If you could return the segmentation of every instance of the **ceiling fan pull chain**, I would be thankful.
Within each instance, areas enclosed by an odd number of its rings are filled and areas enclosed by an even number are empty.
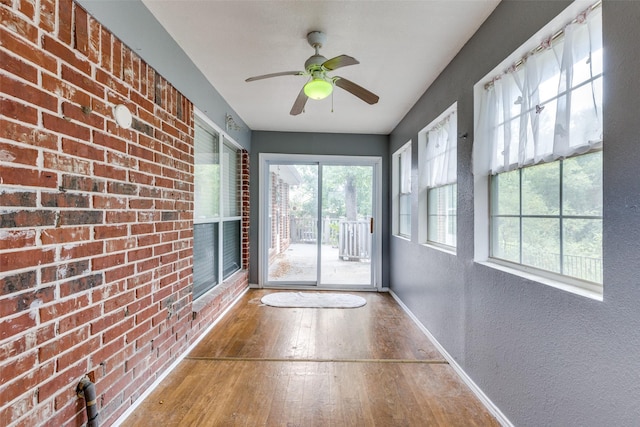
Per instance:
[[[332,101],[331,110],[332,114],[334,111],[334,92],[332,92],[331,95],[331,103]]]

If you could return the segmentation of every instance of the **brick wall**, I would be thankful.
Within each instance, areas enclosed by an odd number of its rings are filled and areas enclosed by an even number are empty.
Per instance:
[[[246,270],[241,271],[216,289],[216,298],[201,304],[196,316],[192,302],[193,190],[193,105],[133,52],[71,0],[0,0],[0,329],[0,425],[13,426],[56,425],[80,425],[85,422],[84,401],[75,395],[75,387],[85,373],[95,382],[102,425],[110,425],[186,348],[210,322],[247,286]],[[124,103],[135,116],[131,130],[118,127],[112,118],[112,106]],[[248,262],[248,240],[244,268]]]

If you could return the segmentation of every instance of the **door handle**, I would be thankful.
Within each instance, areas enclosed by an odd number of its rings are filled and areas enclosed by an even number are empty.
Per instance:
[[[374,232],[374,219],[372,216],[370,219],[370,234],[373,234]]]

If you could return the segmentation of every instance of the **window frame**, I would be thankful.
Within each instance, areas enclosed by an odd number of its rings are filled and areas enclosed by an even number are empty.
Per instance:
[[[242,196],[241,192],[242,168],[241,146],[237,143],[225,132],[202,113],[196,109],[194,116],[194,133],[200,126],[210,133],[217,134],[218,176],[215,182],[218,186],[218,198],[217,213],[208,218],[195,218],[196,208],[194,199],[194,247],[196,238],[195,227],[202,224],[215,224],[217,243],[214,253],[216,265],[214,270],[217,277],[212,277],[208,286],[196,294],[194,285],[194,301],[208,293],[242,268],[242,213],[243,207],[241,202]],[[229,179],[226,174],[228,166],[225,166],[225,148],[235,149],[237,170],[236,171],[235,190],[236,194],[235,201],[237,207],[236,211],[229,213],[224,204],[228,204],[224,197],[229,194],[223,189]],[[238,267],[232,271],[225,273],[225,239],[237,239],[237,252]],[[237,236],[225,236],[225,225],[232,222],[239,222],[238,232]],[[194,195],[196,192],[197,181],[194,168]],[[194,254],[194,272],[197,267]],[[196,162],[194,149],[194,166]]]
[[[485,266],[578,295],[599,301],[603,301],[603,284],[599,284],[521,264],[511,262],[492,257],[491,250],[491,203],[491,174],[474,172],[474,263]],[[474,143],[482,143],[477,128],[479,121],[479,112],[481,108],[481,98],[487,84],[496,76],[537,47],[540,40],[544,40],[549,34],[571,21],[587,7],[583,2],[575,2],[567,8],[491,71],[480,81],[474,87],[474,122],[476,126],[476,139]],[[595,151],[602,151],[602,144],[584,152],[571,155],[566,158],[571,158]],[[551,163],[563,160],[559,159],[546,162]],[[514,169],[521,170],[529,165]],[[546,164],[542,162],[537,164]]]
[[[419,236],[419,240],[421,244],[453,254],[457,253],[457,209],[458,205],[457,200],[458,195],[457,178],[457,102],[454,103],[433,120],[418,133],[418,158],[419,180],[419,212],[418,216]],[[427,156],[429,140],[429,132],[433,131],[437,126],[442,126],[447,119],[454,120],[455,126],[454,134],[456,139],[456,146],[454,152],[456,159],[456,176],[455,181],[440,185],[429,187],[429,182],[428,175],[431,171],[429,169]],[[455,209],[456,211],[454,215],[445,215],[447,224],[451,224],[451,219],[455,225],[454,244],[452,245],[432,239],[431,236],[432,231],[429,226],[429,219],[432,215],[429,199],[432,190],[438,190],[455,184]]]
[[[412,230],[411,231],[412,189],[412,176],[412,141],[410,140],[393,153],[392,158],[392,207],[393,235],[404,239],[411,240]],[[402,176],[407,174],[407,169],[404,169],[401,158],[408,155],[408,176]],[[408,232],[405,233],[402,226],[403,217],[408,219]],[[403,186],[410,191],[403,192]],[[403,183],[408,177],[408,183]],[[405,211],[408,207],[408,212]]]

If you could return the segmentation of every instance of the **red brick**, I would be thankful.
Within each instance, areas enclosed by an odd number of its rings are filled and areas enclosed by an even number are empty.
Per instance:
[[[92,264],[93,270],[102,270],[114,267],[114,266],[121,265],[125,263],[125,253],[119,254],[111,254],[106,256],[100,257],[92,257]]]
[[[134,211],[107,211],[106,214],[105,222],[110,224],[115,223],[119,223],[136,222],[136,215]]]
[[[3,50],[0,53],[0,61],[3,65],[3,70],[15,75],[32,83],[37,85],[37,80],[38,72],[36,68],[31,65],[26,63],[20,59],[10,55]]]
[[[105,282],[110,283],[126,277],[132,276],[135,272],[134,265],[126,265],[113,269],[105,271]]]
[[[145,234],[149,234],[154,232],[154,227],[152,223],[145,223],[141,224],[136,224],[131,226],[131,233],[132,235]]]
[[[122,321],[125,317],[124,310],[116,310],[111,313],[94,318],[91,323],[91,334],[95,335],[105,330]]]
[[[63,102],[62,107],[63,116],[68,120],[72,119],[88,125],[88,126],[100,129],[104,128],[104,118],[96,114],[94,114],[89,105],[75,105],[68,102]],[[77,155],[77,152],[72,154]]]
[[[55,212],[51,211],[40,210],[34,211],[21,210],[19,211],[4,211],[4,213],[0,214],[0,228],[27,227],[54,225],[56,220],[55,216]]]
[[[0,231],[0,250],[11,249],[18,249],[30,247],[34,247],[36,244],[36,235],[35,230],[31,229],[29,230],[4,230]]]
[[[118,39],[114,38],[112,40],[112,73],[116,78],[121,79],[122,77],[122,44]]]
[[[71,153],[75,156],[90,160],[103,161],[105,157],[105,150],[72,139],[62,138],[62,148],[63,152],[67,153]]]
[[[121,139],[116,138],[106,133],[102,132],[94,131],[93,134],[93,142],[98,145],[125,153],[127,152],[127,142]]]
[[[101,26],[99,22],[89,16],[89,60],[93,63],[98,64],[100,61],[100,46]]]
[[[59,215],[59,224],[64,226],[65,225],[94,224],[99,224],[103,222],[103,212],[98,210],[79,210],[77,211],[61,211]]]
[[[124,338],[125,337],[121,336],[113,341],[107,344],[102,346],[99,350],[92,354],[91,358],[94,366],[99,364],[110,358],[116,354],[122,351],[125,346],[124,343]],[[99,390],[104,390],[102,382],[97,382],[95,387],[100,387]]]
[[[104,312],[106,313],[114,310],[120,308],[124,307],[133,300],[135,296],[135,292],[130,290],[124,293],[119,294],[117,297],[108,299],[109,300],[104,301]]]
[[[9,30],[28,40],[32,43],[37,43],[38,29],[29,22],[20,18],[8,9],[0,9],[0,24]],[[32,10],[27,13],[30,17],[33,17],[33,7]]]
[[[98,242],[93,242],[77,244],[73,245],[66,245],[61,248],[60,253],[60,258],[64,260],[74,258],[82,258],[94,256],[103,253],[103,241],[96,241]]]
[[[0,98],[0,114],[4,115],[5,117],[14,119],[31,124],[37,124],[38,118],[38,113],[36,109],[32,107],[15,100],[4,98]]]
[[[75,7],[75,30],[74,34],[75,38],[75,42],[74,44],[76,49],[86,56],[88,56],[89,52],[89,40],[88,17],[86,12],[80,7]]]
[[[49,287],[45,288],[41,288],[33,292],[27,292],[10,297],[11,298],[4,299],[0,305],[0,317],[3,317],[29,310],[31,312],[33,302],[37,305],[44,304],[53,301],[54,295],[54,287]]]
[[[119,167],[115,167],[109,164],[99,164],[95,163],[93,171],[94,175],[97,176],[115,180],[124,181],[127,179],[127,170]]]
[[[0,176],[2,176],[3,185],[21,185],[37,187],[55,188],[57,183],[57,175],[50,172],[43,172],[36,170],[12,167],[0,165]]]
[[[95,303],[102,301],[109,298],[114,295],[124,292],[126,288],[126,283],[124,280],[104,285],[99,288],[93,290],[92,295],[92,301]]]
[[[134,317],[126,317],[108,329],[104,331],[102,335],[103,341],[106,344],[118,338],[122,338],[126,333],[134,327]]]
[[[24,313],[12,318],[6,317],[0,318],[0,341],[24,332],[36,326],[36,322],[35,317],[30,314],[32,313]],[[1,402],[0,406],[2,406]]]
[[[43,323],[81,310],[89,305],[89,300],[88,295],[84,294],[76,297],[57,302],[53,304],[40,307],[40,319]]]
[[[22,100],[26,103],[33,104],[52,111],[57,111],[57,99],[48,93],[36,87],[14,79],[8,75],[0,75],[0,87],[3,93]],[[28,116],[25,118],[30,119],[32,115],[28,107],[21,106],[13,101],[8,101],[2,103],[2,114],[14,118],[20,118],[20,113],[24,112]]]
[[[59,320],[59,333],[63,334],[72,330],[78,327],[83,326],[87,324],[92,324],[91,322],[96,319],[99,319],[101,314],[101,310],[100,306],[92,306],[80,311],[72,314],[66,317]],[[92,336],[94,334],[92,326],[91,332]]]
[[[111,65],[112,36],[103,26],[101,29],[100,41],[101,39],[101,47],[100,51],[101,55],[101,61],[100,61],[102,68],[97,70],[103,69],[107,72],[111,72]]]
[[[78,105],[85,106],[89,106],[93,105],[93,109],[96,110],[95,105],[99,101],[92,99],[89,94],[67,82],[62,80],[55,76],[51,76],[43,73],[42,80],[42,88],[48,92],[53,93]]]
[[[5,272],[5,271],[16,270],[33,266],[35,265],[48,264],[54,262],[55,250],[53,249],[30,249],[26,250],[4,253],[0,253],[0,271]]]
[[[147,248],[143,248],[132,250],[127,253],[129,262],[138,261],[144,259],[149,258],[153,255],[153,251],[151,247],[145,247]]]
[[[38,384],[40,384],[52,375],[54,371],[55,365],[52,361],[47,363],[41,363],[37,369],[29,372],[28,374],[20,377],[12,383],[10,387],[6,387],[0,395],[0,408],[9,402],[10,402],[19,396],[24,394],[31,389],[35,389]]]
[[[52,32],[55,27],[55,0],[40,0],[40,20],[39,24],[40,28],[47,32]]]
[[[55,116],[49,114],[43,113],[43,124],[46,129],[76,138],[82,140],[88,141],[90,137],[91,133],[90,129],[84,125]]]
[[[134,248],[136,244],[136,240],[134,237],[114,239],[105,241],[105,252],[107,253],[114,252],[118,252]]]
[[[82,378],[87,371],[89,365],[87,359],[81,359],[71,366],[66,368],[63,372],[58,372],[50,377],[49,381],[43,381],[38,388],[39,391],[38,396],[40,402],[43,402],[53,396],[61,390],[74,390],[80,378]],[[52,426],[63,425],[62,423],[57,424],[55,420],[56,418],[47,420],[47,424]],[[55,416],[60,416],[61,412],[57,411]],[[58,405],[56,409],[60,409]]]
[[[63,298],[67,297],[76,293],[86,291],[86,290],[100,286],[103,284],[103,279],[102,274],[95,274],[93,275],[87,276],[74,279],[59,285],[60,289],[60,297]]]
[[[95,239],[103,239],[121,237],[128,235],[128,227],[125,225],[110,225],[108,226],[95,226],[94,233]],[[94,205],[95,203],[95,197],[94,199]]]
[[[100,179],[91,178],[87,177],[70,175],[62,175],[62,189],[95,192],[103,192],[105,187],[105,182]]]
[[[42,362],[54,357],[82,343],[88,339],[89,335],[89,327],[87,326],[59,337],[51,342],[44,345],[39,349],[39,360]]]
[[[80,260],[75,262],[63,263],[57,263],[52,266],[41,268],[41,282],[46,283],[86,274],[90,271],[89,265],[90,261],[88,260]]]
[[[23,14],[30,20],[33,21],[35,17],[35,0],[18,0],[18,10]],[[6,0],[9,1],[4,3],[11,6],[11,0]]]
[[[96,70],[96,81],[118,93],[124,95],[128,93],[127,87],[119,80],[101,69]]]
[[[59,22],[58,25],[58,36],[62,41],[68,45],[71,45],[71,32],[73,25],[72,19],[73,13],[73,4],[72,0],[58,0],[58,8],[57,13]]]
[[[62,227],[60,228],[50,228],[42,230],[41,236],[42,242],[44,245],[76,242],[90,239],[90,229],[87,227]]]
[[[90,204],[90,196],[84,194],[61,192],[53,193],[43,192],[41,195],[41,202],[43,207],[65,207],[88,208]]]
[[[6,29],[2,26],[0,26],[0,39],[4,48],[26,61],[43,68],[51,73],[55,73],[57,69],[57,63],[56,59],[47,53],[41,50],[35,45],[26,42],[22,39]],[[3,83],[0,87],[4,86]]]
[[[37,404],[37,389],[33,390],[29,390],[28,393],[24,394],[17,400],[3,410],[0,410],[0,422],[3,425],[9,425],[34,409]],[[46,411],[52,412],[51,403],[48,408],[43,411],[40,407],[36,415],[38,415]],[[28,421],[33,425],[37,425],[39,421],[34,419],[33,421]],[[32,412],[32,416],[34,416]]]
[[[82,378],[82,374],[86,372],[89,365],[89,356],[100,347],[100,337],[95,337],[84,342],[71,351],[63,354],[57,357],[57,370],[60,371],[64,370],[84,359],[85,361],[81,366],[85,367],[76,378]]]
[[[104,95],[104,87],[91,78],[89,72],[85,72],[81,69],[84,74],[77,71],[73,68],[63,64],[61,77],[65,81],[76,87],[80,88],[84,91],[94,95],[101,99]]]

